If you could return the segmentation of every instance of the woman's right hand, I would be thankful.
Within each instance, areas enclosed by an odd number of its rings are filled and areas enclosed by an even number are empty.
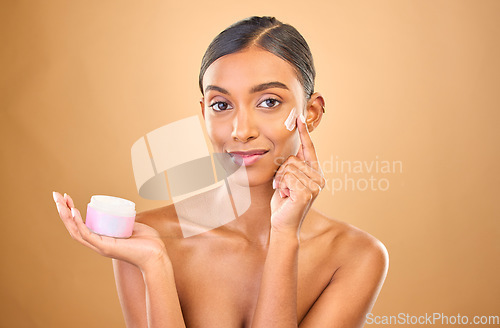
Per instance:
[[[93,232],[84,224],[79,210],[75,208],[73,201],[70,196],[66,194],[64,196],[54,191],[53,195],[60,217],[73,239],[92,249],[103,256],[125,261],[135,265],[142,271],[168,257],[164,243],[161,239],[159,233],[154,229],[144,224],[136,222],[134,224],[133,232],[131,237],[127,239],[104,236],[99,235]]]

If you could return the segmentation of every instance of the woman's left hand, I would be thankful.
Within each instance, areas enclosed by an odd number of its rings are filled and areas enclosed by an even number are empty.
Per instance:
[[[295,233],[298,235],[302,222],[313,202],[324,187],[326,182],[319,164],[313,143],[309,134],[306,123],[297,117],[297,127],[301,142],[298,152],[296,156],[291,155],[280,167],[277,172],[273,182],[273,186],[276,190],[271,201],[271,229],[275,231]]]

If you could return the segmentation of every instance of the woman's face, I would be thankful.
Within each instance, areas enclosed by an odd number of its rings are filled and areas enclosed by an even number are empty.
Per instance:
[[[306,104],[303,89],[292,66],[278,56],[256,47],[251,47],[239,52],[223,56],[210,65],[203,78],[204,97],[200,100],[208,133],[216,153],[228,153],[232,161],[238,165],[245,164],[250,186],[258,185],[270,182],[280,164],[290,155],[297,155],[300,141],[297,129],[289,131],[284,124],[292,109],[296,107],[297,115],[304,112]]]

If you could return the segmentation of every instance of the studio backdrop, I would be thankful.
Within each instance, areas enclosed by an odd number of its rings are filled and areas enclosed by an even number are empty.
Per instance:
[[[326,114],[312,136],[328,184],[314,204],[323,213],[365,230],[383,242],[389,251],[390,263],[387,278],[366,326],[381,326],[381,319],[392,316],[416,317],[437,314],[450,317],[500,316],[499,126],[500,118],[500,1],[388,1],[172,1],[45,1],[2,1],[0,5],[0,174],[1,180],[0,327],[124,327],[124,323],[115,287],[111,262],[72,240],[58,216],[51,191],[70,194],[83,214],[92,195],[103,193],[135,201],[138,212],[166,205],[167,201],[146,200],[139,195],[132,167],[131,147],[140,137],[167,124],[200,114],[198,80],[201,58],[212,38],[235,21],[254,15],[270,15],[297,28],[309,43],[317,71],[316,89],[326,100]]]

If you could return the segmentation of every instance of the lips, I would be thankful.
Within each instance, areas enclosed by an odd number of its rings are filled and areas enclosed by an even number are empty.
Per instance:
[[[235,151],[227,152],[231,155],[247,156],[262,155],[268,152],[268,150],[256,149],[257,150],[239,151]]]
[[[228,152],[233,162],[238,165],[243,165],[247,166],[251,165],[256,162],[265,155],[268,151],[269,150],[259,149],[253,149],[255,150],[239,151],[232,151]]]

